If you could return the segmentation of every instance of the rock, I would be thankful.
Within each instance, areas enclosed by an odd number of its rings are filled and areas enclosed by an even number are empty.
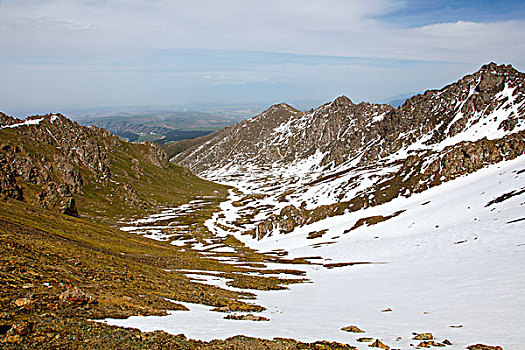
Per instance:
[[[341,330],[343,331],[355,333],[363,333],[365,332],[358,327],[353,325],[348,325],[350,326],[342,327]]]
[[[322,341],[317,341],[313,343],[304,343],[298,342],[296,347],[292,347],[292,348],[308,350],[356,350],[357,348],[353,346],[347,344],[343,344],[338,342]],[[245,344],[243,348],[250,349],[255,348],[250,345],[252,344]],[[275,349],[272,347],[264,347],[264,349]],[[291,349],[287,345],[285,349]],[[283,349],[282,347],[278,347],[278,349]],[[241,349],[236,347],[235,347],[235,349]]]
[[[122,189],[123,193],[121,193],[122,198],[127,202],[136,206],[140,203],[141,200],[136,191],[133,187],[127,184],[122,184]]]
[[[442,341],[443,344],[448,345],[452,345],[452,343],[447,339],[446,339]]]
[[[67,215],[78,218],[79,216],[76,206],[76,202],[75,202],[74,198],[71,197],[65,200],[64,200],[60,206],[60,212],[66,215]]]
[[[268,321],[269,319],[265,317],[252,315],[253,314],[249,314],[243,317],[244,320],[255,321]]]
[[[255,321],[269,321],[269,319],[265,317],[261,316],[257,316],[252,314],[247,314],[249,315],[227,315],[224,319],[240,320]]]
[[[380,311],[383,312],[392,312],[392,309],[391,308],[387,308],[383,310]]]
[[[211,311],[222,312],[229,312],[233,311],[229,308],[231,307],[225,306],[220,306],[222,307],[217,307],[211,310]]]
[[[373,338],[366,337],[363,337],[356,339],[356,341],[361,342],[372,342],[373,340]]]
[[[256,236],[257,234],[257,239],[260,240],[271,233],[273,230],[273,224],[271,221],[267,220],[266,221],[262,221],[257,224],[257,231]]]
[[[160,168],[164,168],[167,166],[168,158],[168,157],[165,151],[160,148],[157,144],[149,142],[145,143],[149,146],[148,150],[149,152],[147,156],[146,156],[148,161],[155,166]]]
[[[321,237],[327,232],[328,232],[328,229],[324,229],[324,230],[310,232],[307,237],[307,239],[313,239]]]
[[[17,307],[26,308],[32,308],[32,307],[34,303],[33,301],[27,298],[26,298],[15,299],[14,303]]]
[[[30,333],[32,329],[33,325],[32,323],[25,321],[18,323],[12,325],[11,327],[7,332],[7,336],[14,336],[18,335],[20,336],[24,336]]]
[[[17,335],[7,335],[6,340],[10,343],[17,343],[21,342],[22,339],[20,335],[16,334]]]
[[[499,346],[491,346],[483,344],[474,344],[476,345],[471,345],[467,346],[467,349],[472,350],[503,350],[503,348]]]
[[[415,336],[411,339],[416,340],[433,340],[434,338],[432,334],[433,333],[413,333]]]
[[[432,346],[435,347],[444,347],[445,345],[441,343],[436,342],[431,340],[432,341],[424,341],[417,345],[419,346],[417,347],[428,348]]]
[[[390,349],[390,347],[381,342],[379,339],[376,339],[375,342],[367,346],[372,347],[374,347],[384,349]]]
[[[59,299],[63,302],[68,302],[82,305],[87,304],[98,303],[95,297],[91,295],[84,292],[77,287],[73,287],[68,289],[59,295]]]

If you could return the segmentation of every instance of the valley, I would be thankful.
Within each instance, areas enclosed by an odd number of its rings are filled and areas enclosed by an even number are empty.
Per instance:
[[[366,209],[328,218],[299,228],[288,234],[278,234],[258,240],[237,230],[228,230],[243,214],[243,207],[234,205],[247,195],[231,191],[228,201],[221,203],[221,209],[206,224],[219,238],[232,234],[251,248],[270,254],[288,253],[286,258],[306,260],[309,264],[294,266],[306,272],[305,277],[313,283],[294,284],[284,291],[255,291],[257,301],[267,309],[257,314],[270,320],[261,324],[247,321],[232,328],[232,321],[210,312],[210,308],[192,304],[183,304],[191,310],[191,315],[175,311],[166,317],[135,317],[125,320],[106,320],[111,324],[137,328],[146,331],[161,329],[174,333],[183,330],[188,337],[204,340],[223,339],[239,334],[262,338],[289,337],[308,342],[324,339],[350,344],[360,349],[368,348],[369,343],[360,343],[355,340],[364,337],[378,338],[393,348],[411,348],[415,344],[412,333],[431,332],[439,340],[447,339],[459,350],[477,341],[512,349],[522,347],[520,328],[525,320],[519,308],[525,301],[522,295],[525,279],[519,263],[523,261],[523,243],[525,239],[522,226],[524,197],[518,195],[497,202],[509,193],[518,193],[525,188],[525,157],[521,156],[511,161],[505,161],[418,194]],[[232,285],[228,276],[207,271],[190,270],[187,275],[203,283],[227,288]],[[375,217],[396,212],[400,214],[385,221],[350,229],[363,217]],[[209,248],[207,256],[236,265],[240,262],[234,257],[223,257],[221,251],[224,246],[214,245]],[[355,324],[366,332],[353,335],[339,330],[347,324]],[[308,233],[326,230],[322,236],[312,239]],[[266,264],[268,268],[286,268],[287,265]],[[164,227],[148,226],[151,231]]]
[[[284,103],[274,105],[259,115],[198,138],[173,144],[163,150],[153,143],[128,143],[100,128],[82,126],[57,113],[31,117],[24,121],[0,113],[0,170],[2,254],[2,344],[8,347],[112,347],[146,348],[161,344],[167,348],[342,349],[441,347],[456,349],[518,349],[523,347],[524,264],[525,148],[525,75],[510,66],[491,63],[445,87],[411,97],[400,108],[363,102],[356,104],[344,96],[310,111],[302,112]]]

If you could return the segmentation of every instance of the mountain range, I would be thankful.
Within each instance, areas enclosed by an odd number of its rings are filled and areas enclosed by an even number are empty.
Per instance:
[[[397,109],[389,105],[363,103],[355,104],[345,95],[312,111],[302,112],[284,103],[273,106],[256,117],[222,129],[210,135],[194,140],[192,146],[175,155],[171,161],[186,166],[199,175],[210,180],[239,186],[240,178],[247,191],[256,191],[260,198],[250,200],[245,215],[257,215],[259,220],[237,228],[260,239],[273,233],[290,232],[296,227],[332,216],[381,204],[401,196],[406,197],[475,171],[485,166],[522,155],[525,149],[525,75],[512,67],[491,63],[483,66],[480,70],[438,90],[430,90],[409,99]]]

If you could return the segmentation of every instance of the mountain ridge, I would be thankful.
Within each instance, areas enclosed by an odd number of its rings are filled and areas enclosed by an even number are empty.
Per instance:
[[[428,90],[409,99],[400,107],[362,102],[356,105],[344,95],[309,112],[291,111],[282,105],[276,105],[252,119],[218,131],[205,141],[176,155],[171,160],[186,166],[207,179],[235,185],[234,178],[246,178],[245,189],[248,195],[252,191],[260,191],[269,197],[251,205],[261,220],[256,224],[243,226],[244,231],[259,239],[276,232],[291,232],[296,227],[335,215],[384,202],[402,195],[407,196],[505,159],[512,159],[523,153],[523,136],[525,132],[525,75],[511,66],[489,63],[474,72],[440,89]]]
[[[121,140],[106,130],[96,127],[86,127],[73,122],[62,115],[53,113],[40,116],[36,115],[23,120],[0,114],[0,193],[4,198],[11,198],[74,216],[85,215],[107,217],[96,213],[108,213],[121,214],[128,212],[153,210],[161,205],[173,204],[202,192],[207,192],[213,185],[197,178],[187,170],[169,163],[166,153],[158,146],[152,143],[132,144]],[[170,179],[175,187],[181,187],[174,192],[165,193],[166,189],[158,178]]]

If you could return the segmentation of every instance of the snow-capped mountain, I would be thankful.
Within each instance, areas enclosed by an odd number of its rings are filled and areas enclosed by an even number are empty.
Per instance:
[[[480,70],[438,90],[430,90],[409,99],[399,108],[383,105],[364,103],[355,104],[344,96],[309,112],[300,112],[285,104],[275,105],[256,117],[218,131],[195,146],[175,156],[173,161],[186,166],[207,179],[234,185],[244,193],[236,202],[237,216],[228,218],[219,218],[221,225],[250,234],[259,239],[274,234],[291,232],[298,227],[330,217],[385,203],[400,196],[407,197],[491,164],[517,157],[525,151],[525,75],[509,65],[491,63],[483,66]]]

